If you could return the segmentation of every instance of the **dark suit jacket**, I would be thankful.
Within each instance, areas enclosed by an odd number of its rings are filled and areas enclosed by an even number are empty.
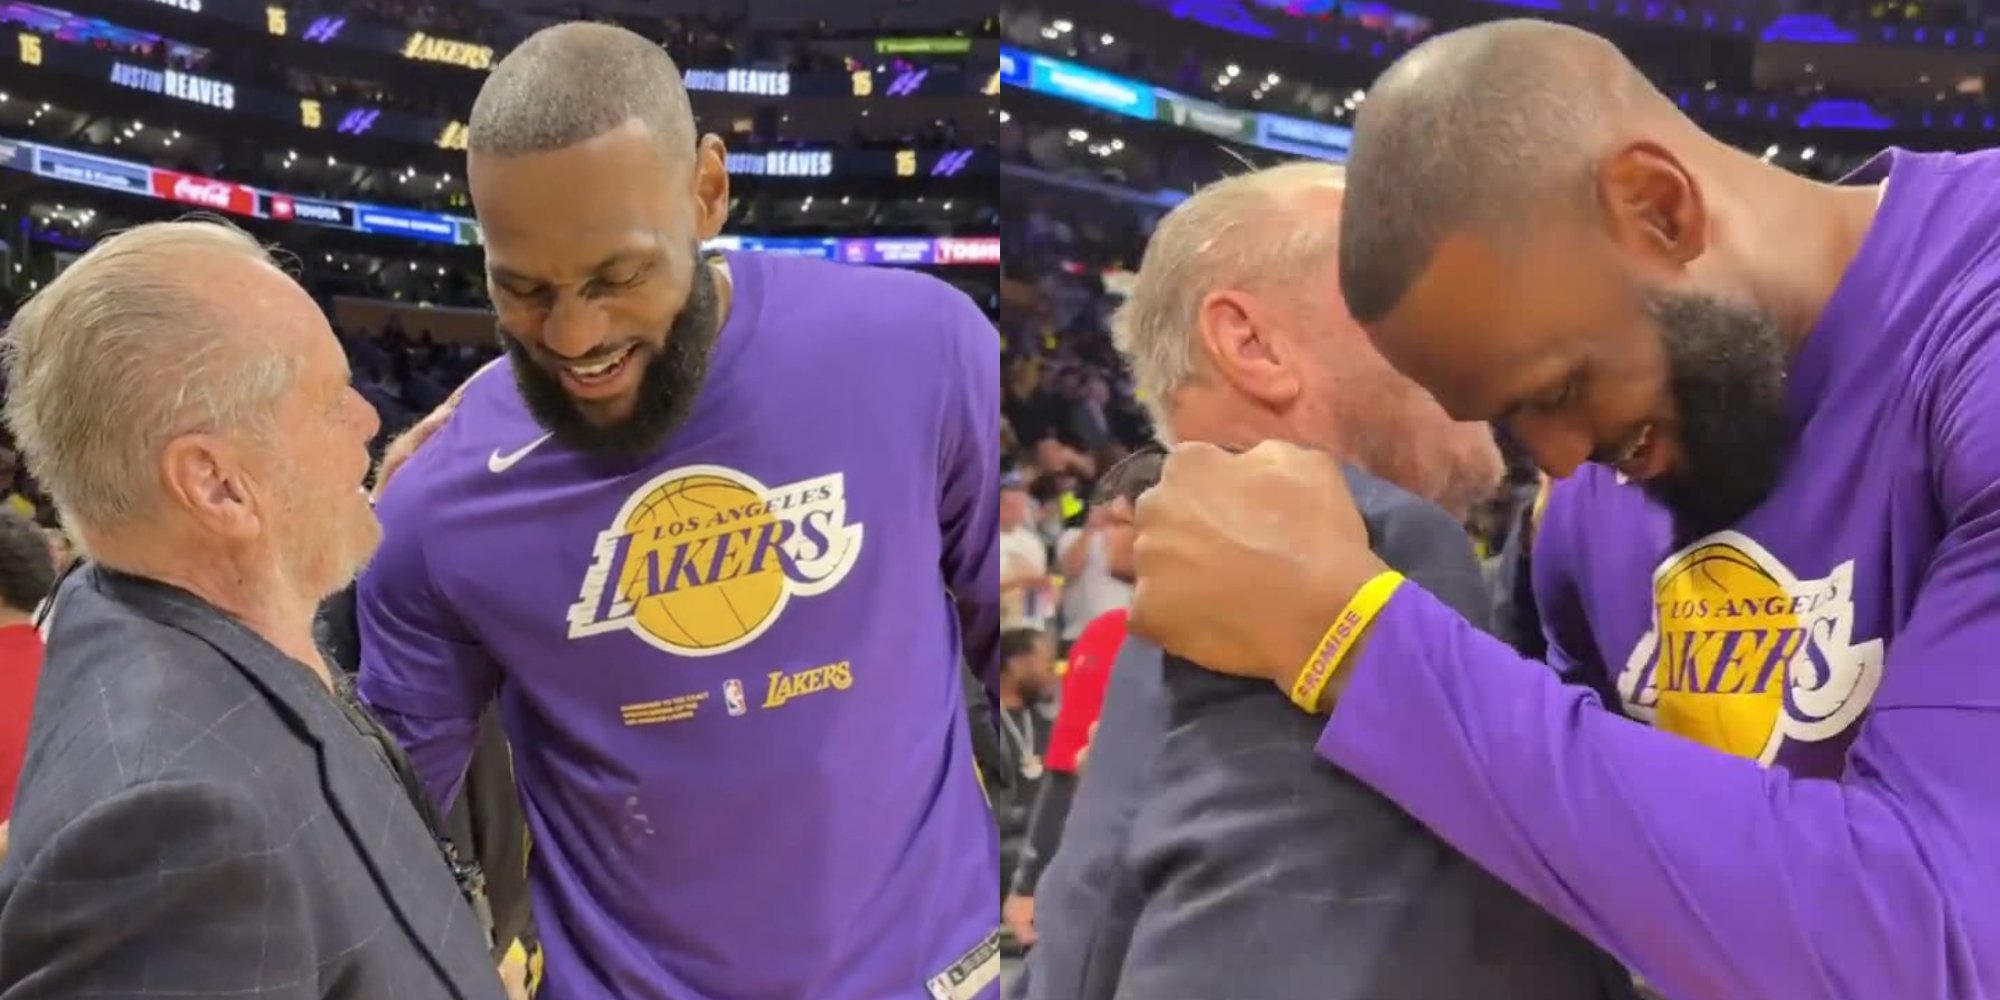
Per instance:
[[[526,825],[513,771],[511,752],[499,720],[497,702],[488,707],[479,724],[478,739],[459,795],[444,818],[445,832],[452,838],[462,858],[476,860],[484,875],[497,960],[514,940],[534,941],[531,904],[526,872],[528,849]],[[323,602],[316,625],[317,639],[336,668],[352,676],[359,669],[360,643],[352,586]]]
[[[322,685],[306,669],[203,601],[172,587],[92,567],[72,575],[58,593],[7,860],[0,870],[0,1000],[227,996],[236,1000],[443,998],[498,1000],[504,993],[474,917],[404,788]]]
[[[1324,721],[1299,711],[1269,683],[1214,675],[1132,638],[1121,653],[1068,827],[1037,892],[1038,946],[1030,953],[1027,995],[1044,1000],[1589,1000],[1626,994],[1630,983],[1587,942],[1445,845],[1389,801],[1313,753]],[[1382,482],[1350,471],[1350,484],[1380,557],[1481,625],[1487,608],[1482,581],[1463,532],[1444,512]]]

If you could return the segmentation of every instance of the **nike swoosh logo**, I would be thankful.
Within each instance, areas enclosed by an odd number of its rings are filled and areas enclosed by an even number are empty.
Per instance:
[[[510,453],[503,453],[497,449],[489,456],[488,467],[491,473],[499,474],[509,469],[553,435],[549,433]]]

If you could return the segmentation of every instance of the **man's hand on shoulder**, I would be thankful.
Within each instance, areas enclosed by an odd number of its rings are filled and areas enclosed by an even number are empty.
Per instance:
[[[1178,445],[1166,460],[1160,482],[1138,500],[1134,551],[1137,580],[1129,628],[1182,658],[1217,672],[1263,678],[1288,688],[1338,614],[1366,582],[1387,568],[1368,548],[1368,533],[1337,461],[1324,453],[1268,441],[1238,455],[1207,444]]]

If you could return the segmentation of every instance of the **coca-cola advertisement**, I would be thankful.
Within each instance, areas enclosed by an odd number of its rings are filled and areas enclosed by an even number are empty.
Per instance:
[[[218,180],[158,169],[153,169],[151,177],[152,192],[155,196],[183,204],[229,213],[248,216],[255,215],[256,192],[248,187]]]

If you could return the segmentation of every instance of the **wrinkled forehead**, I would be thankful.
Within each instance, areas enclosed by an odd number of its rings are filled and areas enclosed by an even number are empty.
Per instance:
[[[1553,229],[1515,237],[1463,234],[1446,238],[1401,302],[1384,318],[1368,327],[1372,340],[1391,364],[1428,390],[1459,420],[1486,420],[1511,403],[1534,376],[1584,352],[1619,309],[1630,307],[1630,285],[1608,242],[1570,228]]]

